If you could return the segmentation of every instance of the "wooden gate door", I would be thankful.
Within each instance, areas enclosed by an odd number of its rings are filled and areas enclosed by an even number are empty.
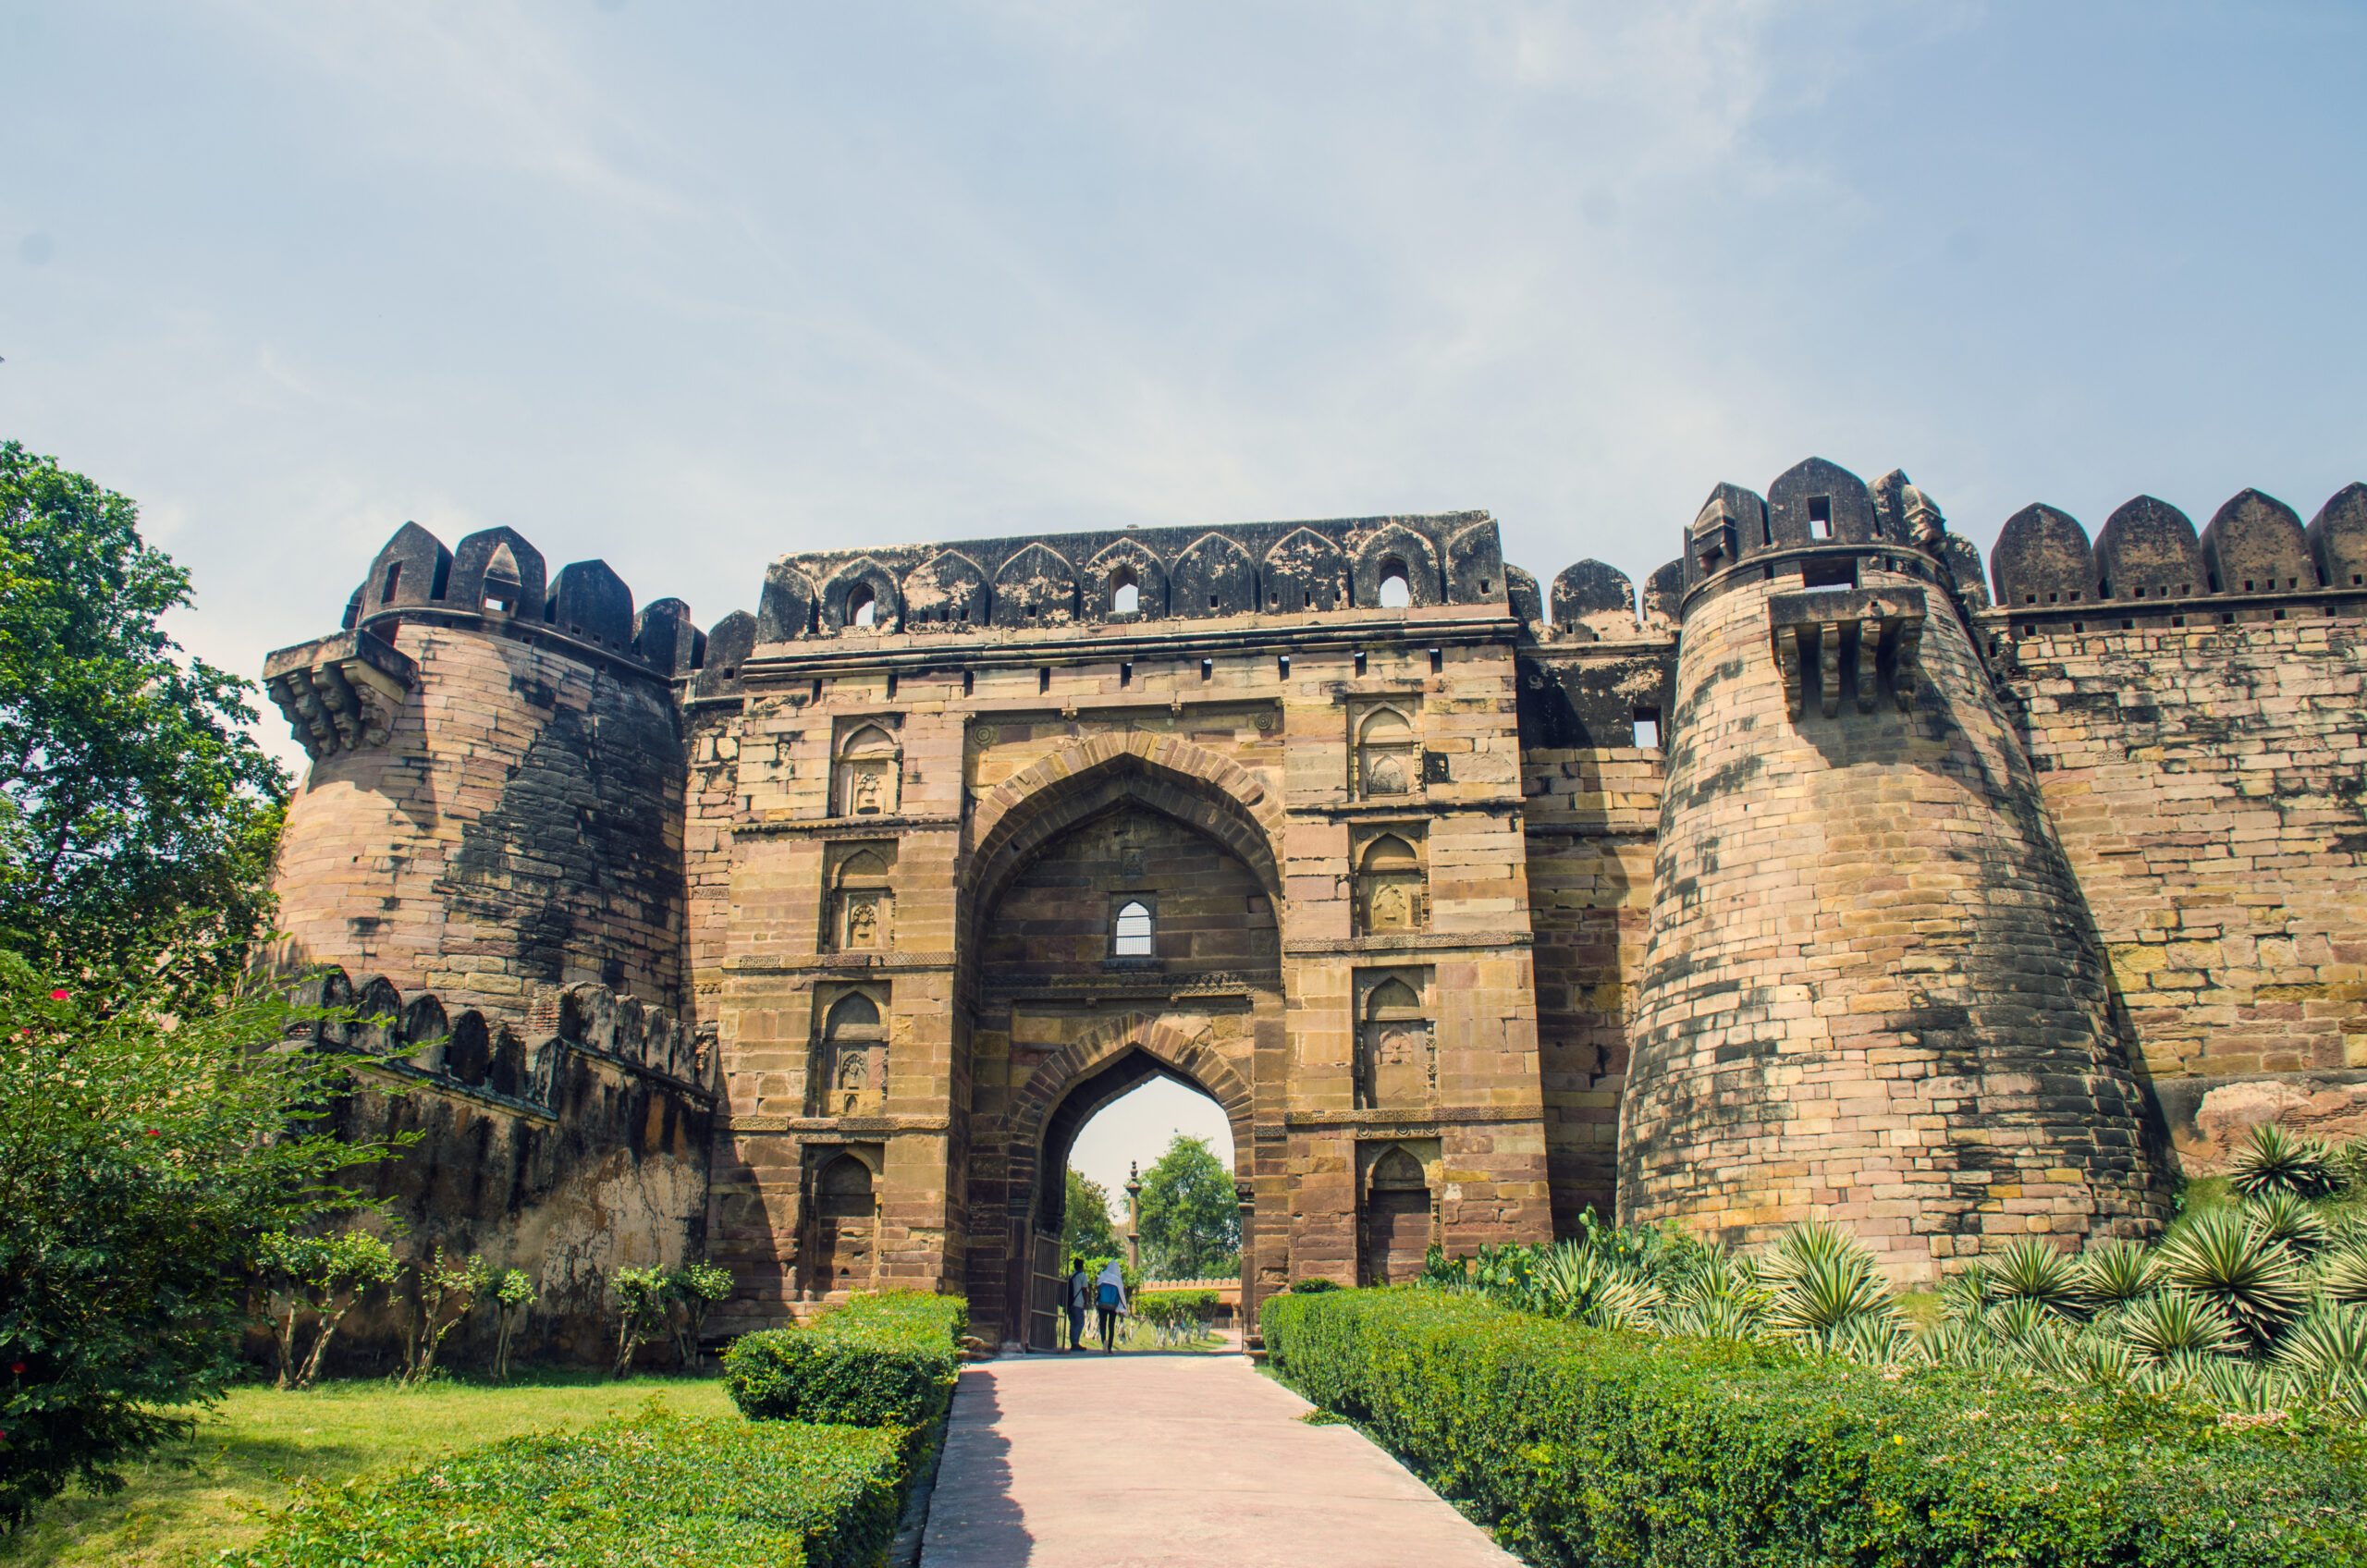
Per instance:
[[[1033,1236],[1028,1345],[1036,1350],[1057,1350],[1061,1342],[1060,1293],[1063,1281],[1060,1272],[1059,1236],[1036,1231]]]

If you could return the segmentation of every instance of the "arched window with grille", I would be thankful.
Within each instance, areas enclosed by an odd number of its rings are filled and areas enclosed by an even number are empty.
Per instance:
[[[1111,955],[1122,958],[1148,958],[1154,955],[1154,913],[1146,901],[1131,899],[1117,909],[1112,928]]]

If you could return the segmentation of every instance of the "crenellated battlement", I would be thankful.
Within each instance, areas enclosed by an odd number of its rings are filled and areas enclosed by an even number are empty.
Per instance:
[[[2221,507],[2200,534],[2179,508],[2151,496],[2139,496],[2115,510],[2092,543],[2084,526],[2066,511],[2041,503],[2027,507],[2006,521],[1992,557],[1997,601],[1993,621],[1998,634],[2019,637],[2277,621],[2302,616],[2367,616],[2367,484],[2352,483],[2328,500],[2305,530],[2293,508],[2256,489],[2246,489]]]

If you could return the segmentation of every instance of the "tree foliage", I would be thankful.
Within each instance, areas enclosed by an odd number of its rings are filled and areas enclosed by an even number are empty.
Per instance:
[[[133,502],[10,442],[0,445],[0,939],[49,974],[87,985],[107,971],[143,967],[169,948],[182,974],[200,988],[233,974],[267,917],[267,878],[288,788],[282,771],[240,728],[254,719],[248,681],[185,655],[158,623],[164,614],[192,602],[189,572],[141,540]]]
[[[1122,1255],[1123,1249],[1113,1227],[1107,1192],[1101,1185],[1071,1168],[1066,1171],[1066,1191],[1061,1249],[1061,1269],[1065,1271],[1069,1260],[1079,1257],[1105,1257]]]
[[[19,1523],[35,1504],[76,1480],[104,1492],[119,1487],[118,1464],[193,1426],[169,1408],[214,1399],[236,1369],[239,1333],[248,1316],[246,1279],[266,1233],[298,1231],[325,1214],[361,1207],[361,1196],[339,1182],[346,1168],[386,1157],[385,1144],[341,1144],[316,1120],[350,1084],[338,1058],[282,1046],[292,1013],[282,995],[259,988],[190,1004],[188,986],[170,975],[134,994],[84,998],[0,951],[0,1527]]]
[[[1232,1173],[1203,1139],[1178,1134],[1161,1158],[1143,1177],[1139,1230],[1145,1275],[1152,1280],[1197,1279],[1238,1272],[1241,1238],[1238,1205]]]

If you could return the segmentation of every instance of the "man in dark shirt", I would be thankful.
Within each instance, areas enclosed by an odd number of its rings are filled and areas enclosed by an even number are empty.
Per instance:
[[[1085,1260],[1080,1256],[1072,1258],[1072,1272],[1064,1284],[1064,1301],[1069,1329],[1069,1352],[1080,1350],[1085,1316],[1092,1282],[1085,1267]]]

